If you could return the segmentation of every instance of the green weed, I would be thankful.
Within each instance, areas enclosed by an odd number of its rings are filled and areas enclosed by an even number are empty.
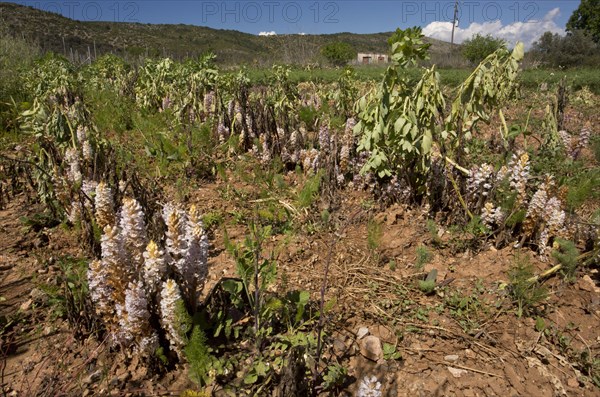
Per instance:
[[[510,282],[509,291],[511,297],[516,306],[516,313],[518,317],[535,313],[540,303],[544,301],[547,297],[547,290],[537,281],[530,280],[534,275],[533,265],[530,264],[526,257],[518,256],[515,259],[515,263],[509,273],[509,278]]]
[[[571,281],[575,279],[575,276],[578,264],[578,257],[580,253],[573,242],[565,239],[557,238],[554,243],[558,248],[552,252],[552,256],[562,265],[561,270],[566,279]]]
[[[419,280],[418,285],[420,291],[427,295],[431,294],[435,289],[436,283],[435,285],[435,280]]]
[[[380,246],[382,235],[383,237],[383,228],[381,224],[374,219],[370,219],[367,225],[367,246],[369,250],[374,251]]]
[[[420,271],[424,268],[424,266],[430,262],[432,260],[433,256],[432,254],[426,246],[422,245],[421,245],[416,248],[416,255],[415,268]]]
[[[307,208],[313,205],[318,196],[322,178],[324,173],[321,171],[307,178],[303,186],[298,195],[297,199],[297,203],[299,208]]]
[[[186,358],[189,363],[189,378],[195,383],[202,386],[209,382],[209,372],[212,366],[213,358],[210,354],[209,349],[206,343],[207,341],[205,334],[198,326],[194,326],[192,333],[184,350]]]
[[[430,236],[431,240],[434,245],[439,246],[443,245],[441,238],[439,236],[439,230],[437,225],[435,221],[429,218],[426,222],[426,227]]]
[[[348,372],[346,368],[336,363],[337,364],[332,364],[327,367],[327,371],[323,377],[323,381],[322,385],[323,389],[329,391],[333,391],[337,390],[344,385],[348,378]]]

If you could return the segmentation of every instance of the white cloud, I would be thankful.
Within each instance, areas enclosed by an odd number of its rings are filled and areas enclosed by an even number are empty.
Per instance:
[[[263,31],[258,34],[260,36],[274,36],[278,34],[274,31],[266,32],[268,31]]]
[[[564,35],[566,29],[559,27],[554,20],[561,14],[559,8],[554,8],[547,13],[541,20],[531,20],[527,22],[514,22],[504,26],[500,20],[478,23],[473,22],[466,28],[455,27],[454,42],[460,43],[476,34],[489,35],[506,40],[510,46],[514,45],[517,41],[523,42],[526,48],[530,48],[533,43],[547,31]],[[429,24],[422,30],[425,36],[449,42],[451,39],[452,23],[436,21]]]

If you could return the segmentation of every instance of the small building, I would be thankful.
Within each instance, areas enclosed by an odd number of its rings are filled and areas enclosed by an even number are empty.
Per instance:
[[[357,63],[360,64],[371,64],[388,63],[389,61],[389,57],[387,54],[369,53],[358,53],[357,59]]]

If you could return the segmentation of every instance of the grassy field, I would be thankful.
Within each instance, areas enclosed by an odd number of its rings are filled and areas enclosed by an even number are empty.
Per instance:
[[[550,69],[527,69],[520,71],[519,82],[525,88],[534,89],[545,83],[550,86],[558,83],[564,77],[568,85],[573,90],[578,90],[587,86],[593,93],[600,94],[600,74],[597,69],[584,68],[582,69],[554,70]],[[332,83],[337,82],[341,74],[340,69],[326,68],[318,68],[312,69],[291,67],[290,80],[296,83],[311,81],[317,83]],[[442,84],[452,87],[457,87],[468,77],[472,70],[468,68],[455,69],[451,68],[439,68],[439,72]],[[379,81],[388,66],[380,65],[366,66],[351,66],[355,71],[357,80],[364,81]],[[251,80],[257,84],[267,84],[273,75],[271,69],[250,67],[247,72]],[[414,80],[420,76],[421,70],[417,68],[411,68],[405,72]]]

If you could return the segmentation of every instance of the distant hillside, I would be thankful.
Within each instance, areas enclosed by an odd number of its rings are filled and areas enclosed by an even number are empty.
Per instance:
[[[142,57],[168,56],[177,59],[198,55],[208,51],[214,52],[220,64],[235,64],[244,63],[265,66],[276,62],[291,63],[307,63],[316,61],[320,48],[325,44],[336,41],[343,41],[351,44],[359,52],[369,52],[386,53],[388,49],[387,39],[392,33],[362,34],[342,33],[323,35],[282,35],[263,37],[232,30],[221,30],[198,26],[180,24],[176,25],[111,22],[83,22],[70,19],[60,15],[12,3],[0,3],[0,25],[9,34],[21,36],[38,44],[43,51],[53,51],[80,61],[92,57],[111,52],[132,60]],[[436,54],[450,54],[450,44],[432,39],[427,39],[432,44],[431,53]]]

